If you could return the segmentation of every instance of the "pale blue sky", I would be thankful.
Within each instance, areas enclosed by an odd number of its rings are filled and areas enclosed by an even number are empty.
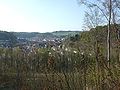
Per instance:
[[[78,5],[77,0],[0,0],[0,30],[12,31],[23,32],[47,32],[63,30],[82,30],[82,26],[84,15],[84,7]]]

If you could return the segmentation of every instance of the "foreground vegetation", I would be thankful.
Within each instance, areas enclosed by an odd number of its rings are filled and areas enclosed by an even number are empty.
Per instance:
[[[111,50],[112,50],[111,57],[111,65],[112,66],[108,67],[106,57],[106,51],[105,44],[106,36],[105,29],[107,27],[97,27],[96,29],[84,32],[79,36],[80,35],[75,35],[75,37],[71,37],[64,42],[62,43],[64,44],[59,47],[37,48],[32,48],[29,52],[29,50],[18,47],[10,48],[0,48],[0,90],[119,90],[120,86],[120,67],[119,62],[120,64],[119,55],[119,50],[115,42],[116,42],[115,36],[113,32],[112,42],[113,44]],[[99,34],[93,34],[96,33],[99,32]],[[102,34],[102,39],[101,37]]]
[[[38,48],[32,47],[32,49],[28,50],[24,48],[19,47],[9,48],[0,48],[0,90],[120,90],[120,27],[119,22],[120,1],[118,0],[108,0],[110,1],[102,0],[96,0],[96,2],[88,0],[78,0],[82,4],[86,6],[87,6],[88,10],[85,15],[85,28],[89,29],[91,31],[85,31],[78,35],[73,36],[66,40],[65,41],[61,46],[57,47]],[[100,25],[105,25],[106,23],[106,26],[102,26]]]

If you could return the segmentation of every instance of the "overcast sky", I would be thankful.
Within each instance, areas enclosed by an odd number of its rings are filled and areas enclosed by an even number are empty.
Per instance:
[[[8,31],[25,32],[47,32],[63,30],[80,30],[82,29],[82,25],[84,16],[84,8],[78,5],[77,0],[0,0],[0,30]]]

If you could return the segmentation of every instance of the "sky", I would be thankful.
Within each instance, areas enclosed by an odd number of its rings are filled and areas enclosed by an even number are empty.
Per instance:
[[[84,15],[84,7],[79,5],[77,1],[78,0],[0,0],[0,30],[5,31],[23,32],[49,32],[63,30],[72,30],[70,31],[78,30],[82,30],[83,21]]]

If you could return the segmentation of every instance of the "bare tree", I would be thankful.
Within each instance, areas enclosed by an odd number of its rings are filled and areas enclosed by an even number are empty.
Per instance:
[[[110,1],[104,0],[96,0],[95,2],[90,0],[78,0],[79,2],[79,4],[83,4],[88,7],[87,14],[89,15],[89,19],[91,18],[91,19],[88,25],[92,25],[90,26],[94,27],[99,24],[94,25],[96,24],[94,23],[98,22],[94,20],[96,19],[93,19],[94,17],[90,17],[94,15],[92,14],[96,12],[94,11],[91,12],[91,10],[97,8],[99,13],[100,13],[100,16],[102,16],[103,23],[100,25],[106,25],[108,26],[107,35],[107,55],[108,67],[110,67],[110,61],[111,63],[110,58],[110,50],[111,46],[110,48],[111,45],[110,40],[111,42],[110,37],[111,29],[110,31],[111,27],[111,24],[115,24],[113,25],[117,24],[115,25],[119,24],[120,18],[120,0],[108,0]],[[119,30],[117,30],[117,33],[119,39]],[[92,13],[89,13],[90,12]]]

